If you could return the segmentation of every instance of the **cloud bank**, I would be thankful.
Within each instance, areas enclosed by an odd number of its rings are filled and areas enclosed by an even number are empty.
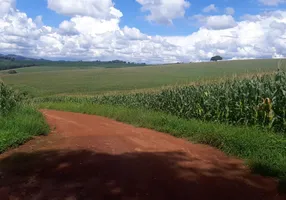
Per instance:
[[[158,63],[181,62],[193,62],[207,60],[214,55],[219,54],[227,59],[264,58],[277,58],[286,56],[286,12],[277,10],[256,15],[244,15],[239,22],[232,17],[233,12],[229,8],[226,15],[199,15],[192,18],[200,24],[198,31],[186,36],[178,36],[166,37],[157,35],[151,36],[143,33],[135,27],[119,26],[120,20],[124,13],[117,9],[111,0],[70,0],[68,5],[65,0],[48,0],[48,8],[60,14],[70,16],[69,20],[64,21],[57,27],[51,27],[43,24],[41,15],[34,19],[29,18],[26,13],[17,10],[15,0],[0,0],[0,53],[13,53],[22,55],[52,59],[106,60],[119,59],[135,62]],[[156,1],[146,0],[135,0],[142,5],[142,10],[147,10],[151,13],[146,18],[154,23],[170,24],[174,19],[184,16],[186,7],[191,6],[185,0],[179,1],[173,5],[171,0],[160,0]],[[153,9],[151,2],[157,2],[160,10]],[[164,13],[165,8],[168,12]]]

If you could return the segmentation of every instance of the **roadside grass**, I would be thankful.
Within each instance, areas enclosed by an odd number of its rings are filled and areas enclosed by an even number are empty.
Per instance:
[[[114,119],[115,120],[131,124],[138,127],[148,128],[167,133],[180,138],[185,138],[193,142],[205,144],[215,147],[223,151],[229,155],[235,156],[245,160],[246,163],[254,173],[260,174],[266,176],[275,177],[279,179],[284,186],[286,179],[286,137],[272,132],[267,132],[256,127],[234,126],[210,122],[204,122],[197,120],[187,120],[163,113],[137,108],[128,108],[120,106],[103,105],[99,105],[88,103],[71,103],[73,102],[55,103],[48,102],[46,103],[40,103],[36,106],[43,109],[51,109],[89,114],[94,114]],[[286,188],[283,188],[284,193]]]
[[[21,105],[16,106],[11,112],[4,116],[0,116],[0,154],[7,150],[18,146],[28,141],[34,136],[46,134],[49,132],[49,127],[44,118],[42,114],[34,108],[29,106]]]

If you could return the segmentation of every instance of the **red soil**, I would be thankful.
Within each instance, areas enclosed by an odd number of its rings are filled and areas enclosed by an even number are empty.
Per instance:
[[[193,144],[181,139],[175,138],[169,135],[146,129],[138,128],[101,117],[64,112],[44,110],[43,112],[53,130],[51,134],[47,136],[38,137],[18,148],[7,152],[0,156],[0,199],[38,200],[51,199],[56,200],[123,199],[153,200],[168,199],[172,200],[205,199],[229,199],[233,200],[260,199],[285,199],[277,193],[277,182],[272,179],[251,174],[241,160],[229,157],[217,150],[208,146]]]

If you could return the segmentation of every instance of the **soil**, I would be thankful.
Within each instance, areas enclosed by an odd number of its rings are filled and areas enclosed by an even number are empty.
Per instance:
[[[189,200],[219,199],[244,200],[248,199],[255,200],[285,199],[285,197],[279,196],[277,190],[277,180],[252,174],[239,159],[229,157],[220,151],[205,145],[193,144],[183,139],[179,139],[166,134],[142,128],[138,128],[101,117],[74,113],[46,110],[42,111],[52,129],[51,134],[35,138],[29,142],[17,148],[0,155],[0,200],[9,200],[99,200],[103,199],[138,200]]]

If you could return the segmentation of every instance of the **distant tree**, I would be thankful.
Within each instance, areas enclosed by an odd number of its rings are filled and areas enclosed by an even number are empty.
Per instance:
[[[9,69],[8,74],[17,74],[17,71],[15,70],[10,70]]]
[[[224,59],[220,56],[218,55],[213,57],[212,56],[211,61],[217,61],[222,60]]]

